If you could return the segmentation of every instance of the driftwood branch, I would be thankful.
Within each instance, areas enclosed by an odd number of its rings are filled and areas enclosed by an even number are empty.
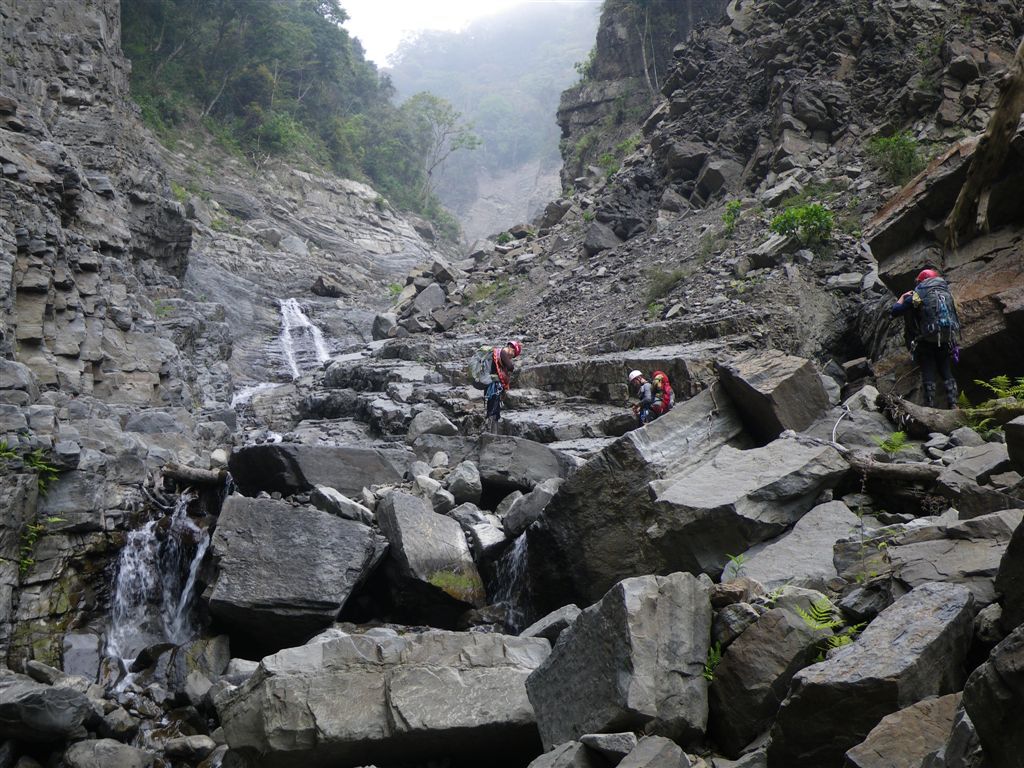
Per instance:
[[[183,484],[190,485],[218,485],[225,482],[227,474],[226,470],[209,470],[186,466],[175,463],[166,463],[161,470],[165,478],[170,478]]]
[[[965,181],[952,211],[946,221],[946,246],[955,250],[961,240],[968,240],[978,232],[987,230],[987,193],[992,183],[997,177],[1004,163],[1024,109],[1024,39],[1022,39],[1010,68],[1000,84],[1001,91],[987,129],[979,141]]]
[[[967,425],[967,417],[964,412],[956,409],[951,410],[937,409],[919,405],[894,395],[883,395],[879,404],[886,415],[900,431],[906,432],[909,436],[920,439],[925,438],[932,433],[948,434],[959,427]]]
[[[903,463],[892,463],[880,462],[862,454],[849,453],[843,454],[851,467],[864,475],[870,480],[877,480],[894,481],[902,483],[911,483],[932,484],[944,468],[923,462]]]

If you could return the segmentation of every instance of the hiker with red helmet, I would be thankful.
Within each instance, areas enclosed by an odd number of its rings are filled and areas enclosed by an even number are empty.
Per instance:
[[[502,347],[495,347],[491,353],[491,370],[492,380],[485,392],[487,406],[485,422],[490,431],[497,431],[497,423],[500,418],[501,407],[505,394],[510,388],[510,380],[515,367],[515,359],[522,354],[522,345],[519,341],[511,340]]]
[[[925,405],[931,407],[935,406],[936,380],[940,375],[944,383],[949,408],[956,408],[958,389],[951,365],[959,359],[959,348],[957,343],[960,332],[960,325],[955,304],[947,282],[935,269],[926,268],[917,275],[915,289],[904,293],[891,308],[892,316],[902,316],[905,321],[905,334],[909,348],[921,372]]]

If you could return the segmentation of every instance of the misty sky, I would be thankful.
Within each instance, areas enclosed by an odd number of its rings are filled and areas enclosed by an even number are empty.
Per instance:
[[[387,67],[387,58],[405,37],[422,30],[461,30],[472,20],[497,13],[516,6],[534,3],[581,3],[599,5],[603,0],[341,0],[340,4],[351,17],[344,25],[347,30],[361,41],[368,58],[380,67]]]

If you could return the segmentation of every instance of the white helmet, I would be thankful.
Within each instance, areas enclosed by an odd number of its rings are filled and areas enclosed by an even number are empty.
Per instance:
[[[642,375],[641,371],[637,370],[634,370],[629,373],[628,378],[628,383],[632,384],[636,379],[641,377]]]

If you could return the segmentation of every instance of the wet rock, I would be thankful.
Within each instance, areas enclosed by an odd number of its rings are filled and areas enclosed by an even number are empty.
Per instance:
[[[599,768],[598,763],[592,753],[579,741],[569,741],[555,747],[550,751],[541,755],[531,762],[527,768]]]
[[[964,676],[963,663],[971,640],[975,600],[964,586],[934,583],[920,586],[889,607],[868,626],[854,644],[842,648],[829,659],[798,672],[779,711],[768,750],[769,763],[799,767],[838,764],[846,751],[862,741],[884,716],[930,696],[942,695],[960,690]],[[839,710],[831,705],[838,700],[845,703]]]
[[[255,640],[261,648],[279,648],[300,641],[334,621],[354,588],[369,574],[384,553],[384,541],[367,526],[308,507],[297,507],[270,499],[254,499],[232,496],[225,502],[210,546],[218,569],[210,597],[210,612],[246,644]]]
[[[8,673],[0,676],[0,739],[14,738],[25,742],[56,742],[85,737],[86,733],[84,723],[92,714],[92,708],[86,696],[69,688],[54,687],[36,682],[24,675]]]
[[[797,612],[798,608],[806,613],[818,602],[826,599],[820,592],[787,587],[775,603],[775,607],[761,615],[728,646],[715,670],[709,693],[710,715],[710,730],[717,744],[727,756],[738,757],[749,743],[769,728],[796,672],[814,662],[831,630],[813,627]]]
[[[374,513],[363,505],[347,497],[335,489],[324,486],[316,486],[310,496],[310,502],[319,509],[342,518],[359,522],[371,526],[374,522]]]
[[[638,740],[636,735],[631,732],[621,733],[593,734],[586,734],[580,737],[580,742],[601,755],[611,762],[617,764],[636,747]]]
[[[217,746],[213,739],[205,735],[193,735],[174,738],[164,743],[163,750],[169,757],[192,762],[200,761],[209,755]]]
[[[521,632],[520,637],[545,637],[553,646],[562,632],[573,624],[582,611],[573,603],[558,609],[536,621]]]
[[[376,514],[381,530],[391,546],[388,567],[394,598],[399,607],[424,620],[451,622],[468,608],[482,606],[484,596],[483,586],[461,527],[454,519],[434,512],[424,500],[401,491],[391,491],[378,504]]]
[[[869,733],[863,742],[849,750],[845,756],[844,768],[919,768],[924,758],[938,750],[945,742],[953,726],[955,716],[960,700],[960,693],[927,699],[888,715]]]
[[[453,496],[457,504],[469,503],[479,504],[482,492],[482,481],[476,464],[470,461],[462,461],[454,468],[447,478],[447,489]]]
[[[262,756],[263,762],[327,768],[341,764],[358,765],[396,761],[422,761],[446,756],[467,763],[483,763],[497,752],[522,765],[539,752],[534,715],[523,681],[549,655],[548,641],[478,633],[429,632],[399,636],[340,635],[309,645],[285,650],[263,659],[255,675],[237,690],[217,700],[217,707],[228,745],[244,757]],[[352,702],[355,706],[338,707],[340,700]]]
[[[453,436],[458,434],[458,428],[441,413],[431,409],[421,411],[413,417],[408,427],[406,442],[412,443],[420,434],[436,434],[446,436]]]
[[[829,407],[828,398],[812,362],[774,350],[764,351],[757,350],[732,359],[719,367],[719,375],[724,387],[736,404],[749,428],[759,440],[766,442],[775,438],[786,429],[801,431],[810,426]]]
[[[599,602],[582,612],[562,636],[549,657],[527,681],[530,700],[536,710],[541,739],[547,747],[590,733],[609,729],[636,728],[678,739],[692,739],[702,734],[707,723],[707,695],[703,672],[712,615],[706,586],[691,574],[677,573],[670,576],[646,576],[624,580],[611,589]]]
[[[377,340],[387,339],[393,336],[397,325],[397,316],[393,313],[378,313],[374,318],[371,333],[372,339]]]
[[[254,494],[260,491],[277,492],[286,495],[310,490],[319,485],[331,487],[348,496],[358,495],[363,487],[400,481],[411,457],[410,453],[400,450],[367,448],[352,446],[318,446],[281,443],[249,446],[234,451],[229,462],[229,469],[238,487],[243,493]]]
[[[537,484],[535,488],[528,493],[517,498],[511,503],[504,514],[500,516],[506,534],[510,537],[516,537],[541,516],[548,503],[555,494],[563,481],[559,478],[553,478]]]
[[[120,743],[111,739],[100,739],[93,741],[81,741],[69,747],[63,758],[67,768],[152,768],[156,758],[154,754]]]
[[[637,744],[622,760],[618,765],[622,768],[691,768],[691,762],[679,746],[670,739],[658,736],[645,736],[639,740]]]
[[[1024,749],[1024,734],[1018,726],[1015,715],[1024,705],[1024,626],[1019,626],[992,650],[987,661],[972,672],[963,690],[963,706],[975,727],[986,758],[994,766],[1009,768],[1019,765]]]
[[[525,439],[485,434],[481,439],[478,467],[482,482],[493,487],[528,491],[539,483],[552,478],[567,478],[573,474],[581,462],[571,455]]]

